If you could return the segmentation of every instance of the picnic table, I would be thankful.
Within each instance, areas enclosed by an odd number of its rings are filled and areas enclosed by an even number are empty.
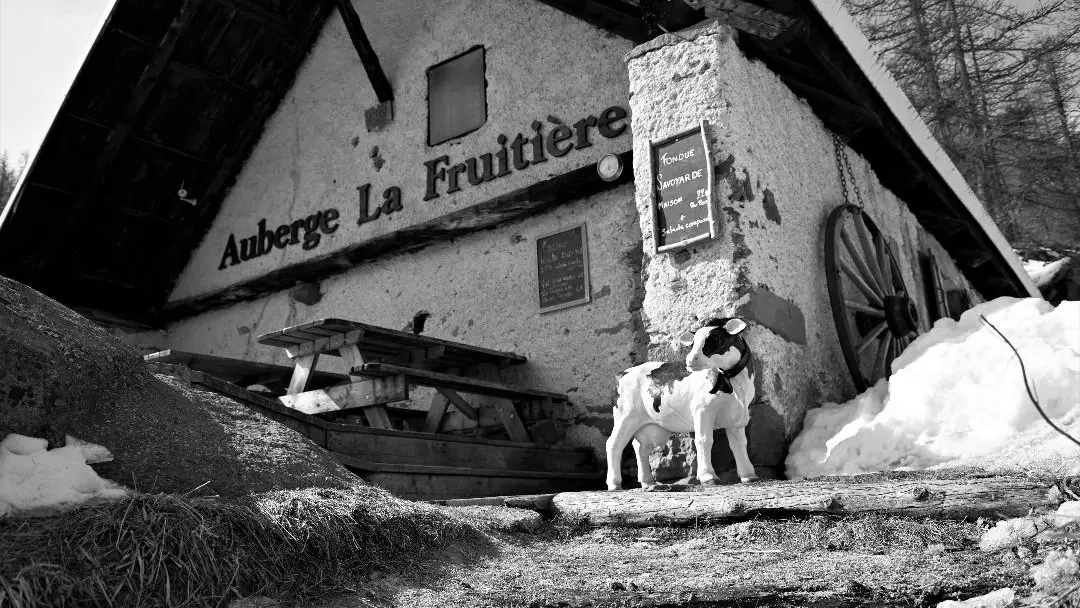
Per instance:
[[[532,441],[522,419],[516,403],[533,402],[544,404],[567,400],[565,395],[532,389],[508,386],[499,381],[498,370],[527,362],[525,356],[347,320],[327,318],[260,335],[257,342],[265,345],[282,348],[293,362],[293,371],[287,392],[278,399],[286,406],[312,415],[351,409],[360,409],[370,427],[392,429],[386,404],[409,399],[409,387],[423,386],[435,389],[424,423],[424,432],[438,432],[451,405],[471,420],[478,420],[478,408],[459,393],[486,396],[493,406],[512,441]],[[324,355],[342,357],[348,370],[348,382],[336,386],[311,390],[310,385],[319,358]]]

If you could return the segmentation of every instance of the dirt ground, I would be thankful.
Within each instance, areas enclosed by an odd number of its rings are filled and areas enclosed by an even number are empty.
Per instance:
[[[965,599],[1005,587],[1014,587],[1021,598],[1032,585],[1027,570],[1053,546],[1080,546],[1076,538],[1045,540],[1000,553],[985,553],[978,549],[978,539],[989,524],[917,520],[872,515],[856,517],[820,516],[783,520],[755,520],[696,528],[586,528],[566,522],[546,523],[536,535],[496,533],[496,542],[478,555],[453,547],[436,557],[443,565],[437,578],[419,570],[404,576],[371,576],[368,592],[349,594],[311,605],[306,608],[433,607],[605,607],[868,606],[931,606],[948,599]]]

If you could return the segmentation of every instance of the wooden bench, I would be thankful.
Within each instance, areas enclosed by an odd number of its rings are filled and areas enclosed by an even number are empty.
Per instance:
[[[424,424],[424,432],[438,432],[450,404],[471,420],[477,420],[479,415],[476,407],[460,396],[457,391],[473,394],[494,397],[493,405],[510,438],[515,441],[533,441],[521,420],[520,413],[513,401],[536,402],[545,405],[568,402],[568,396],[562,394],[526,388],[511,387],[489,379],[455,375],[379,363],[369,363],[354,367],[350,372],[357,376],[386,377],[402,377],[406,384],[435,388],[437,392],[433,399]],[[493,376],[489,369],[486,376]]]
[[[295,365],[287,394],[279,398],[285,406],[310,414],[356,409],[362,412],[369,425],[375,428],[391,428],[385,404],[409,399],[409,385],[419,385],[436,389],[424,423],[425,432],[438,432],[451,405],[472,421],[479,421],[478,408],[459,395],[458,390],[489,398],[511,440],[526,442],[533,440],[522,422],[515,401],[542,405],[568,401],[565,395],[505,386],[498,382],[498,369],[525,363],[527,359],[521,355],[340,319],[322,319],[259,336],[258,342],[285,349]],[[313,390],[309,387],[310,378],[320,355],[340,356],[350,371],[351,382],[345,385]]]

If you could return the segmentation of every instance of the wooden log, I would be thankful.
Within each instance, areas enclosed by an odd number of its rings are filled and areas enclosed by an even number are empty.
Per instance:
[[[556,494],[552,506],[561,515],[584,518],[591,525],[611,524],[633,526],[676,525],[713,522],[756,515],[775,515],[788,516],[800,513],[824,513],[839,514],[876,513],[905,516],[963,518],[984,515],[1021,516],[1034,507],[1049,507],[1056,503],[1049,498],[1047,484],[1036,480],[1009,478],[977,478],[949,480],[898,480],[861,483],[838,483],[809,481],[760,483],[704,488],[697,486],[683,492],[654,492],[632,491],[572,493]]]

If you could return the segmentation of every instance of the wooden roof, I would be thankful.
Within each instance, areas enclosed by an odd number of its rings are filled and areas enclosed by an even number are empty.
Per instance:
[[[223,197],[277,105],[286,92],[333,5],[324,1],[290,0],[117,0],[0,223],[0,272],[100,320],[150,322],[214,218]],[[182,185],[196,204],[185,203],[177,194]]]
[[[168,293],[211,223],[227,191],[276,106],[287,91],[334,4],[349,6],[347,2],[288,0],[118,0],[0,222],[0,271],[104,323],[160,325]],[[932,159],[925,154],[811,1],[777,0],[539,0],[637,44],[717,15],[738,29],[742,51],[765,62],[795,93],[806,99],[823,122],[871,162],[883,184],[907,202],[920,221],[947,248],[971,282],[987,297],[1029,295],[1028,283]],[[186,307],[189,313],[233,301],[228,297]],[[362,36],[353,38],[367,68],[372,62]],[[196,204],[187,204],[176,195],[182,184]],[[264,290],[247,290],[242,299],[258,297]],[[329,274],[340,270],[333,266],[312,272]]]

